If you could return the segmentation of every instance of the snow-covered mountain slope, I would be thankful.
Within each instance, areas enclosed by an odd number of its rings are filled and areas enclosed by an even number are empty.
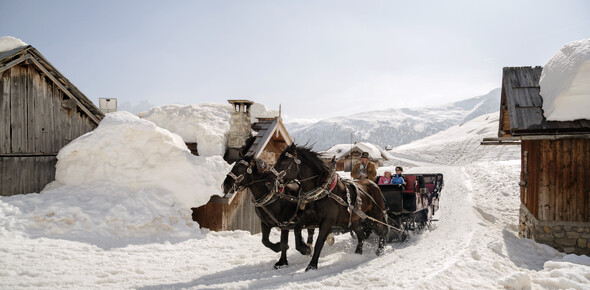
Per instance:
[[[288,122],[285,125],[297,144],[311,144],[314,149],[319,151],[327,149],[333,145],[338,144],[350,143],[352,134],[353,141],[360,141],[373,143],[382,147],[402,145],[431,135],[479,116],[498,111],[500,99],[500,89],[496,89],[485,95],[437,107],[411,108],[393,108],[356,114],[348,116],[331,118],[312,123]]]
[[[509,145],[503,146],[499,146],[479,145],[483,138],[490,137],[497,137],[499,118],[499,112],[495,112],[477,117],[467,122],[453,126],[448,129],[422,139],[394,148],[389,152],[394,158],[388,162],[391,164],[406,165],[415,165],[425,163],[452,165],[461,165],[484,161],[500,161],[518,159],[520,158],[520,146]]]

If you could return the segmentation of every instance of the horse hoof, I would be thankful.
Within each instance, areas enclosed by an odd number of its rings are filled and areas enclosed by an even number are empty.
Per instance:
[[[363,253],[362,249],[357,249],[356,251],[355,249],[355,254],[363,255],[361,254]]]
[[[305,271],[308,272],[306,271],[313,270],[317,270],[317,266],[309,265],[308,265]]]
[[[310,246],[308,245],[304,246],[303,246],[297,249],[301,254],[307,256],[311,255],[312,251]]]
[[[277,262],[274,266],[274,268],[275,270],[286,267],[288,266],[288,262]]]
[[[384,253],[384,249],[377,249],[376,251],[376,255],[379,256],[383,254]]]
[[[330,233],[327,237],[326,239],[326,243],[330,246],[332,246],[333,245],[335,240],[334,235]]]

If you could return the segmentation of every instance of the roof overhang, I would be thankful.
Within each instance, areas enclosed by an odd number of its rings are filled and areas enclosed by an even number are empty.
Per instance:
[[[7,63],[0,64],[0,74],[17,65],[24,62],[24,63],[33,65],[63,91],[92,121],[98,125],[104,114],[84,95],[42,56],[36,49],[31,46],[28,46],[10,51],[11,55],[3,55],[3,59],[0,59],[0,63],[4,61]]]
[[[488,138],[484,138],[480,144],[481,145],[521,145],[521,141],[526,140],[552,140],[575,139],[590,139],[590,134],[561,134],[559,135],[532,135],[520,136],[508,137]]]

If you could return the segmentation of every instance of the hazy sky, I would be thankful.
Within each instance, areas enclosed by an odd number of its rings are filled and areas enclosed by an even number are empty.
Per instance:
[[[590,38],[590,1],[497,1],[321,1],[190,1],[0,0],[0,36],[14,36],[35,47],[63,74],[95,103],[102,97],[118,98],[119,103],[128,102],[135,104],[145,99],[155,105],[172,104],[225,103],[227,99],[246,98],[262,103],[271,109],[277,109],[280,103],[286,118],[323,118],[388,107],[411,107],[442,104],[485,94],[501,85],[502,67],[543,65],[568,41]]]

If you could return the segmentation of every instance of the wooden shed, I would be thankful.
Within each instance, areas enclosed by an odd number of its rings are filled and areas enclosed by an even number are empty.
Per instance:
[[[247,230],[253,234],[261,232],[259,219],[255,212],[255,208],[251,200],[252,196],[247,189],[226,197],[212,196],[207,204],[197,208],[193,208],[193,220],[197,221],[202,228],[207,228],[214,231],[231,230]],[[265,160],[270,165],[274,165],[283,149],[293,142],[279,116],[275,118],[259,118],[257,123],[252,124],[252,129],[257,133],[248,148],[244,148],[247,155]]]
[[[56,156],[59,150],[74,139],[96,128],[104,115],[97,107],[56,69],[32,46],[24,46],[0,53],[0,195],[7,196],[41,191],[44,186],[55,179]]]
[[[534,239],[538,242],[545,243],[563,252],[590,255],[590,174],[590,120],[579,120],[563,122],[545,120],[542,108],[543,100],[540,94],[539,80],[542,72],[542,67],[508,67],[503,69],[500,116],[498,138],[486,138],[482,144],[521,144],[521,154],[520,196],[521,200],[519,233],[521,237]]]

